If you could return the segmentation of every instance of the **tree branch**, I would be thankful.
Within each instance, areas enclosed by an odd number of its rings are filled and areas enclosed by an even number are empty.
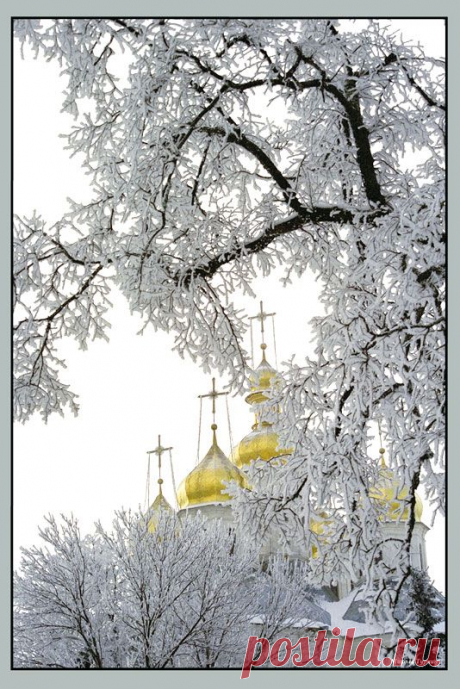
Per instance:
[[[413,78],[409,73],[405,65],[401,63],[401,66],[406,76],[408,81],[411,85],[419,94],[425,101],[429,105],[432,107],[436,107],[446,112],[446,105],[438,103],[432,98],[429,95]]]
[[[211,278],[222,266],[231,261],[260,252],[279,237],[299,229],[309,222],[316,224],[320,222],[336,222],[343,223],[352,222],[353,216],[351,212],[338,208],[315,208],[310,211],[306,210],[303,213],[279,222],[264,231],[259,237],[242,244],[211,259],[205,264],[201,264],[194,268],[189,268],[185,271],[179,271],[172,277],[176,283],[188,288],[193,277]]]

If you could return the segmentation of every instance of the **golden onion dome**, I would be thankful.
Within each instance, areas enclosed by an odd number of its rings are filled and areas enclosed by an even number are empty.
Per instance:
[[[213,437],[213,442],[208,452],[198,465],[188,475],[179,486],[177,492],[178,505],[182,509],[205,504],[226,502],[231,500],[231,496],[222,492],[227,489],[226,482],[234,481],[241,487],[248,488],[245,477],[239,469],[233,464],[229,460],[218,446],[215,433],[217,426],[212,423]]]
[[[231,461],[239,468],[247,466],[253,461],[260,459],[264,461],[268,461],[291,454],[294,448],[280,448],[278,435],[273,429],[273,425],[269,421],[261,420],[263,413],[258,409],[258,405],[263,403],[270,399],[272,391],[280,387],[282,380],[280,374],[267,362],[265,354],[266,345],[262,344],[262,360],[258,367],[252,372],[249,378],[251,390],[245,401],[254,407],[256,422],[252,427],[252,431],[242,439],[240,443],[234,447],[230,456]]]
[[[251,391],[246,398],[247,403],[251,405],[264,402],[270,398],[270,391],[279,387],[281,381],[281,377],[274,368],[270,365],[266,359],[265,353],[266,345],[262,343],[261,348],[263,353],[261,362],[257,368],[252,372],[249,378],[251,386]]]
[[[373,499],[381,503],[386,507],[385,518],[396,521],[398,520],[407,521],[409,517],[409,506],[404,502],[410,492],[407,486],[401,486],[400,482],[394,474],[393,470],[386,466],[383,454],[385,451],[382,447],[379,451],[381,455],[381,465],[379,469],[379,478],[375,485],[370,488],[369,492],[369,496]],[[416,521],[420,523],[423,511],[423,503],[417,492],[415,494],[415,505],[414,512]]]
[[[162,493],[161,485],[163,481],[160,479],[158,480],[159,486],[159,493],[150,507],[148,513],[149,519],[147,528],[150,533],[154,533],[158,525],[161,513],[164,512],[172,513],[175,511],[173,509]]]
[[[249,465],[253,461],[259,459],[267,461],[293,453],[293,448],[284,448],[279,446],[279,436],[273,429],[272,424],[263,421],[260,423],[256,423],[250,433],[244,437],[238,445],[234,447],[230,456],[231,461],[239,468]]]

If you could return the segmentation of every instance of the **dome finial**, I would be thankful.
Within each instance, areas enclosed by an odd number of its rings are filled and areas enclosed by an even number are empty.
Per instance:
[[[265,328],[264,323],[267,318],[271,317],[273,318],[276,314],[275,312],[269,313],[264,312],[263,306],[263,302],[260,300],[260,310],[258,314],[254,316],[249,317],[251,328],[251,349],[252,347],[253,338],[252,333],[252,322],[256,319],[260,321],[261,333],[261,338],[262,360],[266,362],[265,352],[267,345],[265,341]],[[252,364],[254,369],[254,357],[252,351]],[[276,342],[275,344],[275,357],[276,355]]]
[[[161,444],[161,437],[162,436],[158,435],[158,443],[157,447],[153,450],[147,451],[148,459],[147,482],[147,504],[150,504],[149,488],[150,480],[150,458],[151,454],[156,454],[158,458],[158,478],[159,494],[162,495],[162,488],[163,480],[161,477],[161,464],[162,454],[166,451],[170,451],[174,448],[170,447],[163,447]]]
[[[265,362],[266,362],[265,350],[267,349],[267,345],[264,343],[263,342],[260,346],[262,351],[262,361]]]
[[[213,447],[217,447],[217,438],[216,436],[217,424],[213,423],[211,426],[211,428],[213,432]]]

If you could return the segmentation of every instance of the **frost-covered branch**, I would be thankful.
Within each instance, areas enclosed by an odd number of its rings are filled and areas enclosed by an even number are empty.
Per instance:
[[[60,61],[67,83],[63,107],[75,116],[75,126],[65,135],[70,152],[81,154],[95,194],[90,204],[73,203],[64,219],[51,230],[39,219],[17,221],[15,299],[16,415],[23,420],[38,408],[45,416],[75,399],[61,379],[62,366],[55,349],[61,336],[75,336],[80,343],[106,334],[109,281],[118,287],[146,325],[174,332],[177,351],[208,368],[228,373],[234,390],[244,386],[248,358],[242,341],[248,324],[232,295],[251,292],[252,278],[281,264],[286,267],[286,282],[310,269],[318,275],[325,315],[312,322],[317,347],[314,357],[287,367],[281,404],[283,433],[295,452],[273,477],[246,497],[247,522],[263,528],[275,522],[288,538],[312,519],[327,513],[328,539],[306,531],[306,548],[318,547],[317,579],[347,574],[352,580],[385,581],[379,511],[368,495],[379,469],[368,453],[379,423],[397,480],[409,489],[405,499],[410,515],[395,577],[405,579],[417,485],[422,484],[436,510],[444,510],[445,356],[445,296],[444,163],[445,125],[443,64],[393,36],[376,21],[362,22],[352,34],[332,20],[174,19],[15,20],[16,37],[39,56]]]
[[[219,523],[205,524],[199,518],[182,520],[163,514],[153,534],[148,531],[146,519],[141,515],[120,512],[116,517],[111,532],[98,526],[96,533],[82,537],[75,519],[49,517],[41,535],[46,547],[24,550],[21,568],[14,577],[14,665],[18,668],[212,668],[241,666],[254,619],[264,619],[264,630],[272,638],[290,623],[305,617],[304,604],[313,593],[305,580],[305,570],[300,566],[294,570],[281,560],[272,562],[268,570],[262,570],[255,550]]]

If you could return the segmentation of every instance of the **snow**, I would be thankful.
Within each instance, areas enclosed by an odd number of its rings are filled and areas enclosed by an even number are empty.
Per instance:
[[[344,620],[343,617],[353,601],[362,599],[360,589],[349,592],[349,594],[338,601],[322,601],[321,604],[331,615],[331,621],[330,628],[339,627],[341,631],[341,636],[345,636],[347,628],[355,627],[355,637],[366,636],[379,636],[387,632],[391,632],[393,628],[390,624],[382,625],[376,622],[370,623],[362,623],[349,620]]]

